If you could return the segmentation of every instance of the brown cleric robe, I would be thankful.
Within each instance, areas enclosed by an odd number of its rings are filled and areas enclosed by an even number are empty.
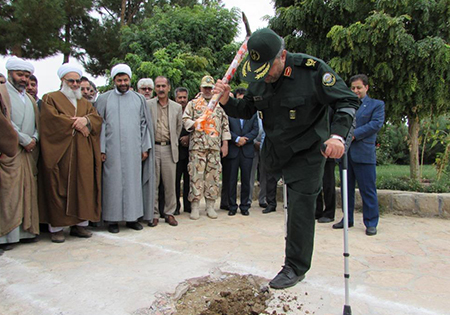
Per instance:
[[[41,127],[40,131],[41,151],[41,157],[39,163],[39,206],[41,223],[48,223],[55,227],[70,226],[87,220],[96,222],[100,220],[101,212],[101,166],[100,139],[102,119],[90,102],[83,98],[78,100],[76,109],[63,92],[57,91],[44,95],[41,107]],[[73,121],[71,117],[87,117],[91,126],[90,136],[85,137],[79,132],[72,128]]]
[[[0,237],[6,235],[21,225],[24,231],[28,232],[35,235],[39,234],[39,220],[37,196],[37,161],[39,153],[38,145],[33,152],[28,153],[17,142],[16,136],[13,144],[17,146],[12,155],[0,154]],[[0,92],[8,123],[10,122],[11,105],[9,95],[5,85],[0,85]],[[39,131],[39,114],[36,103],[28,93],[27,96],[31,101],[35,115],[35,126]],[[6,137],[9,135],[1,133],[0,137]]]

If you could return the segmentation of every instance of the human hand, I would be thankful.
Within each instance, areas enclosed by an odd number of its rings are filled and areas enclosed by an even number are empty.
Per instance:
[[[345,147],[343,143],[338,139],[335,139],[331,138],[324,142],[326,146],[325,152],[321,152],[324,157],[329,158],[333,158],[338,159],[336,158],[341,158],[345,151]]]
[[[36,139],[32,138],[32,141],[26,146],[24,146],[24,149],[29,153],[33,151],[33,150],[36,146]]]
[[[189,145],[189,135],[184,136],[180,137],[180,142],[183,147],[188,147]]]
[[[81,132],[81,130],[82,128],[87,126],[88,120],[87,122],[87,118],[83,117],[73,117],[71,118],[74,122],[72,126],[72,128],[76,129],[76,130]]]
[[[230,95],[231,88],[230,87],[228,84],[226,84],[219,79],[216,83],[214,87],[213,93],[216,94],[222,94],[221,99],[220,97],[219,102],[223,105],[227,103],[229,99]]]

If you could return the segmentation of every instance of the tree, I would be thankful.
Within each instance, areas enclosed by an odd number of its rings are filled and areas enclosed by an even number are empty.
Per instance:
[[[73,31],[74,41],[78,49],[75,55],[81,62],[89,73],[93,75],[106,75],[106,69],[109,69],[115,61],[124,59],[129,49],[121,43],[121,29],[142,23],[144,19],[151,18],[154,14],[155,10],[159,10],[165,6],[173,8],[176,6],[183,7],[192,7],[198,3],[199,0],[103,0],[95,2],[95,8],[96,14],[83,18],[80,25]],[[153,21],[158,22],[154,18]]]
[[[449,110],[448,100],[450,96],[450,91],[446,83],[450,75],[450,49],[449,42],[450,0],[389,1],[385,0],[373,1],[367,0],[355,2],[350,0],[338,1],[307,0],[293,3],[285,0],[276,2],[282,4],[271,24],[275,29],[279,28],[287,37],[287,44],[308,53],[314,54],[324,59],[345,79],[356,73],[365,73],[369,75],[371,85],[370,96],[385,100],[387,119],[392,122],[407,121],[410,145],[410,173],[412,179],[418,179],[419,160],[418,155],[419,150],[418,139],[421,119],[432,113],[437,116]]]
[[[174,7],[167,5],[162,8],[154,8],[152,16],[145,18],[141,23],[123,27],[121,33],[121,50],[127,52],[125,60],[131,67],[137,78],[142,77],[154,77],[160,75],[166,75],[172,82],[172,86],[184,85],[191,89],[191,97],[197,93],[202,75],[209,74],[216,78],[223,76],[239,45],[232,41],[237,32],[237,28],[239,15],[237,10],[229,10],[222,8],[219,4],[215,3],[206,6],[198,5],[191,7]]]
[[[12,1],[4,0],[0,0],[0,54],[4,55],[11,54],[21,57],[27,58],[38,59],[54,55],[61,49],[60,30],[64,22],[64,11],[60,0],[18,0]]]
[[[62,36],[64,40],[64,43],[61,51],[64,55],[63,63],[69,62],[70,55],[75,55],[75,50],[76,48],[72,38],[74,30],[82,25],[82,21],[88,17],[91,10],[93,6],[92,0],[62,0],[63,7],[65,20],[64,25],[62,31]]]

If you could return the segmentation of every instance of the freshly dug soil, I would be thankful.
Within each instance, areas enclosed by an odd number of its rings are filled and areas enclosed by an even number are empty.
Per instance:
[[[190,287],[187,291],[176,303],[176,315],[191,315],[195,314],[202,315],[253,315],[264,314],[268,304],[272,296],[267,287],[260,284],[260,281],[251,275],[230,275],[219,281],[208,279],[201,283],[196,284]]]

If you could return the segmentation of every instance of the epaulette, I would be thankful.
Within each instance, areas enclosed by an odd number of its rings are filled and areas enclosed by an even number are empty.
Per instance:
[[[311,56],[306,55],[302,54],[300,54],[294,57],[294,64],[301,67],[306,68],[313,70],[317,70],[319,66],[320,62],[319,60]]]

